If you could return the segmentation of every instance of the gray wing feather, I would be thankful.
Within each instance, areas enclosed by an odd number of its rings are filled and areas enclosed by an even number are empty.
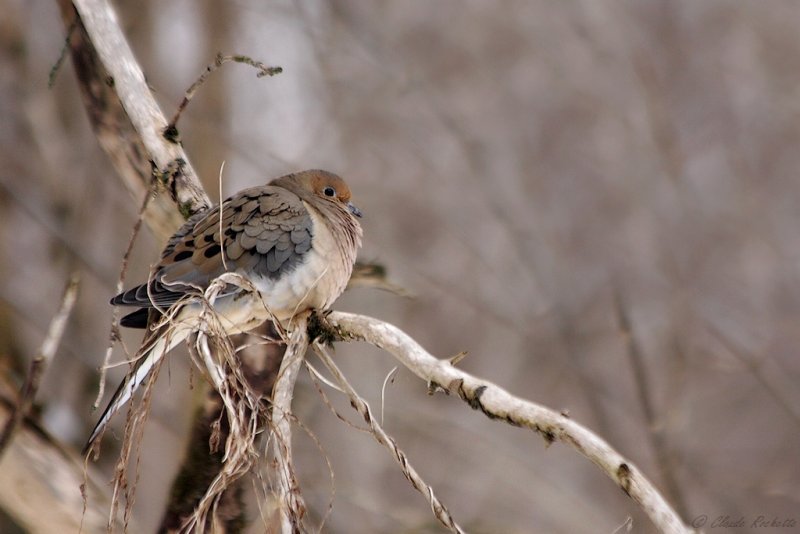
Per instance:
[[[193,216],[169,241],[163,252],[152,281],[122,293],[112,299],[112,304],[143,307],[169,307],[188,293],[204,290],[212,280],[228,269],[275,279],[292,270],[303,261],[304,255],[310,250],[312,235],[312,221],[302,201],[288,190],[274,186],[264,186],[243,191],[222,203],[222,237],[220,233],[220,208],[216,207],[209,211]]]

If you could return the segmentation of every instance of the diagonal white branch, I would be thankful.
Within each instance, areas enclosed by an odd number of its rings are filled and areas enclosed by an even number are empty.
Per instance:
[[[73,4],[77,10],[100,60],[111,77],[116,92],[134,128],[138,134],[149,156],[158,170],[163,172],[179,164],[183,187],[173,188],[177,204],[189,206],[193,212],[210,207],[209,200],[190,165],[181,145],[166,139],[164,135],[167,121],[149,89],[143,73],[117,22],[117,15],[107,0],[73,0]]]
[[[597,435],[564,415],[540,405],[517,397],[491,382],[471,375],[454,367],[450,362],[436,358],[423,349],[416,341],[397,327],[374,318],[343,312],[333,312],[326,318],[344,340],[362,340],[379,347],[389,352],[414,374],[448,393],[456,393],[473,408],[481,411],[490,418],[533,430],[541,434],[547,442],[561,441],[571,446],[599,467],[637,503],[661,532],[673,534],[694,532],[680,518],[654,486],[637,468]]]

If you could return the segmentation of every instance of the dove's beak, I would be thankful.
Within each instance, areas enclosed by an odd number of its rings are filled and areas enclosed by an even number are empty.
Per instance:
[[[360,219],[363,215],[361,211],[361,210],[354,205],[348,201],[347,206],[347,207],[352,214]]]

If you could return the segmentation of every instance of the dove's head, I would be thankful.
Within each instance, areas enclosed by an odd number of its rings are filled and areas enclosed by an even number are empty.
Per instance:
[[[288,189],[306,200],[312,200],[316,203],[325,203],[338,204],[357,218],[362,216],[361,211],[351,203],[351,192],[345,181],[337,175],[323,170],[309,170],[285,176],[275,180],[271,183]]]

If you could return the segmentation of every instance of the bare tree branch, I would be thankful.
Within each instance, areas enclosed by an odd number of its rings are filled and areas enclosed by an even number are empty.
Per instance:
[[[344,312],[333,312],[326,319],[337,329],[343,340],[362,340],[388,351],[412,372],[429,383],[432,387],[457,394],[474,409],[478,409],[491,419],[503,421],[514,426],[525,427],[540,433],[548,444],[558,440],[570,445],[600,468],[628,495],[637,503],[661,532],[673,534],[693,532],[680,518],[658,491],[633,464],[622,456],[597,435],[565,416],[535,403],[513,396],[501,387],[460,370],[446,361],[437,359],[426,351],[412,338],[395,326],[373,318]]]
[[[79,532],[82,524],[84,533],[105,532],[110,504],[108,496],[100,482],[99,473],[94,469],[85,469],[81,459],[74,451],[64,449],[36,424],[28,420],[23,420],[0,461],[0,508],[12,516],[16,522],[31,532]],[[10,384],[0,380],[0,424],[7,424],[15,404],[10,401],[13,389]],[[131,524],[132,531],[138,531],[136,524]],[[118,520],[117,529],[122,526]]]
[[[208,208],[210,204],[207,196],[196,176],[181,146],[165,138],[166,119],[149,91],[144,75],[116,21],[116,15],[106,0],[74,0],[73,4],[80,14],[85,28],[98,56],[104,67],[109,73],[117,95],[158,172],[163,173],[169,170],[177,173],[170,176],[162,176],[162,180],[169,180],[167,184],[175,202],[184,210],[193,213]]]
[[[257,75],[259,77],[276,75],[282,72],[282,67],[270,67],[247,56],[238,55],[234,56],[228,56],[218,53],[214,62],[210,63],[194,83],[189,87],[184,96],[168,126],[165,127],[164,133],[171,138],[177,134],[177,124],[181,115],[191,101],[195,94],[212,73],[221,67],[224,63],[232,61],[249,65],[255,68],[259,71]]]
[[[40,384],[42,375],[53,358],[59,345],[76,299],[79,282],[78,274],[73,274],[67,284],[64,291],[59,309],[51,321],[47,334],[38,353],[32,360],[17,403],[0,437],[0,456],[1,458],[16,431],[24,419],[28,416]]]
[[[17,521],[28,529],[35,532],[76,531],[82,526],[89,532],[100,531],[105,528],[108,501],[96,484],[87,482],[85,472],[78,456],[63,449],[35,424],[26,420],[45,370],[55,354],[77,297],[78,277],[73,274],[66,286],[59,309],[53,318],[44,341],[37,356],[33,359],[21,393],[16,403],[10,402],[10,385],[3,381],[0,385],[0,418],[6,419],[0,446],[0,507],[12,514]],[[86,506],[85,496],[92,498],[91,506]]]
[[[165,240],[179,227],[183,220],[195,212],[209,207],[210,203],[181,146],[164,138],[163,131],[167,122],[154,100],[145,82],[144,77],[116,21],[116,16],[106,0],[74,0],[57,0],[68,35],[68,45],[92,126],[102,147],[109,156],[123,182],[135,198],[139,199],[149,192],[154,175],[170,195],[158,195],[145,211],[145,220],[157,236]]]

